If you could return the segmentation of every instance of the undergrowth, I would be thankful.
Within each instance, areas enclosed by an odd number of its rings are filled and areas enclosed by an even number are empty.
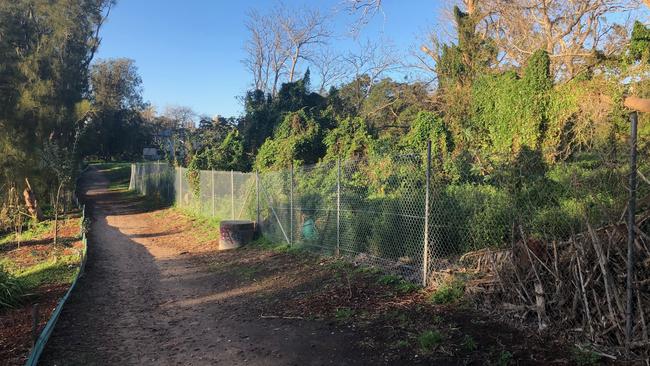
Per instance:
[[[26,292],[26,289],[22,282],[6,270],[0,265],[0,311],[17,307],[21,302]]]

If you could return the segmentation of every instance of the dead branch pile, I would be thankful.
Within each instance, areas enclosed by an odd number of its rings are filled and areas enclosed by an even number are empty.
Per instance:
[[[625,341],[625,308],[627,249],[627,228],[625,224],[615,224],[595,229],[589,226],[585,232],[563,241],[543,241],[525,237],[523,230],[519,229],[521,239],[508,250],[495,251],[486,249],[466,254],[460,261],[480,274],[466,287],[481,304],[493,309],[498,308],[510,318],[525,322],[535,321],[540,331],[549,328],[565,335],[575,342],[587,342],[605,355],[622,354]],[[632,350],[637,357],[648,357],[650,347],[647,312],[650,307],[650,237],[645,233],[650,232],[650,212],[637,217],[636,264],[634,281],[636,285]]]

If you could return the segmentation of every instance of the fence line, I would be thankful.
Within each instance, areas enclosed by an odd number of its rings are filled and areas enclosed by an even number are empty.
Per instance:
[[[611,222],[612,214],[620,215],[627,191],[622,181],[628,172],[622,164],[612,167],[610,162],[585,170],[583,163],[559,165],[541,174],[537,172],[539,164],[534,154],[516,166],[493,172],[489,182],[459,183],[439,178],[443,167],[438,160],[432,161],[432,148],[429,143],[425,154],[374,157],[369,160],[328,161],[309,166],[291,166],[285,170],[246,173],[231,171],[189,171],[185,168],[175,168],[163,163],[133,163],[131,188],[141,193],[205,216],[227,219],[244,219],[256,222],[261,234],[269,240],[312,249],[320,253],[347,257],[358,263],[379,266],[426,285],[430,276],[457,260],[462,254],[484,248],[505,247],[523,239],[518,233],[523,229],[531,240],[560,240],[584,230],[586,224],[598,225],[603,222]]]
[[[404,199],[397,198],[398,203],[387,204],[379,197],[376,202],[367,202],[366,192],[357,192],[360,178],[364,173],[360,169],[363,163],[355,161],[342,162],[337,161],[314,166],[296,167],[292,166],[286,171],[245,173],[230,171],[200,171],[190,178],[187,168],[175,168],[163,163],[142,163],[132,164],[130,188],[143,195],[149,196],[163,203],[175,205],[201,215],[226,219],[245,219],[257,222],[262,235],[270,240],[314,249],[324,254],[352,257],[355,261],[391,269],[408,278],[425,284],[427,271],[421,247],[426,244],[427,234],[423,225],[427,210],[420,199],[416,202],[404,195]],[[371,223],[373,217],[383,217],[389,220],[388,224],[404,224],[400,227],[382,228],[393,232],[384,245],[386,233],[377,225]],[[412,156],[400,159],[409,164],[420,166],[420,158]],[[412,173],[425,177],[421,169],[413,169]],[[392,185],[394,190],[400,188],[395,181]],[[416,176],[409,180],[420,180]],[[414,230],[421,232],[413,235]]]

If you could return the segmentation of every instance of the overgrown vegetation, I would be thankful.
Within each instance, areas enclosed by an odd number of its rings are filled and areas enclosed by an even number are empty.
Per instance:
[[[18,306],[26,292],[26,288],[24,284],[1,265],[0,266],[0,311]]]
[[[464,296],[465,292],[465,281],[459,278],[453,278],[442,283],[430,296],[430,300],[435,304],[447,304],[454,303],[458,301]]]

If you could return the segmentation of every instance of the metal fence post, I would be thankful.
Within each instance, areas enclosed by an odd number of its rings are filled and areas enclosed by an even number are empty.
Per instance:
[[[290,221],[290,241],[290,245],[293,245],[293,223],[294,219],[293,217],[294,213],[293,206],[293,199],[294,177],[294,165],[292,160],[290,167],[290,207],[289,211]]]
[[[259,227],[261,223],[260,216],[260,188],[259,173],[256,169],[255,173],[256,183],[256,199],[257,203],[256,214],[256,221],[259,231]]]
[[[235,171],[231,170],[231,214],[233,221],[235,218],[235,212],[234,193],[234,172]]]
[[[630,114],[631,129],[630,130],[630,164],[629,187],[628,219],[627,262],[627,286],[626,293],[627,297],[626,310],[625,345],[625,352],[629,358],[632,338],[633,324],[633,314],[634,308],[633,304],[634,290],[634,282],[635,250],[634,246],[635,238],[635,222],[636,200],[637,178],[637,133],[638,113],[635,111]]]
[[[337,211],[336,222],[336,247],[335,254],[337,257],[340,256],[340,199],[341,183],[340,185],[341,177],[341,163],[340,156],[337,160],[337,179],[336,183],[337,185],[336,190],[337,188],[336,197]]]
[[[430,181],[431,159],[431,142],[430,139],[427,143],[427,153],[426,170],[425,177],[426,181],[425,186],[425,196],[424,219],[424,229],[423,252],[422,286],[427,286],[427,282],[429,269],[429,201]]]
[[[214,218],[215,214],[215,179],[214,175],[215,175],[214,169],[211,169],[211,187],[212,207],[212,215]]]
[[[178,167],[179,183],[179,198],[178,203],[179,207],[182,206],[182,184],[182,173],[183,175],[182,167]]]

